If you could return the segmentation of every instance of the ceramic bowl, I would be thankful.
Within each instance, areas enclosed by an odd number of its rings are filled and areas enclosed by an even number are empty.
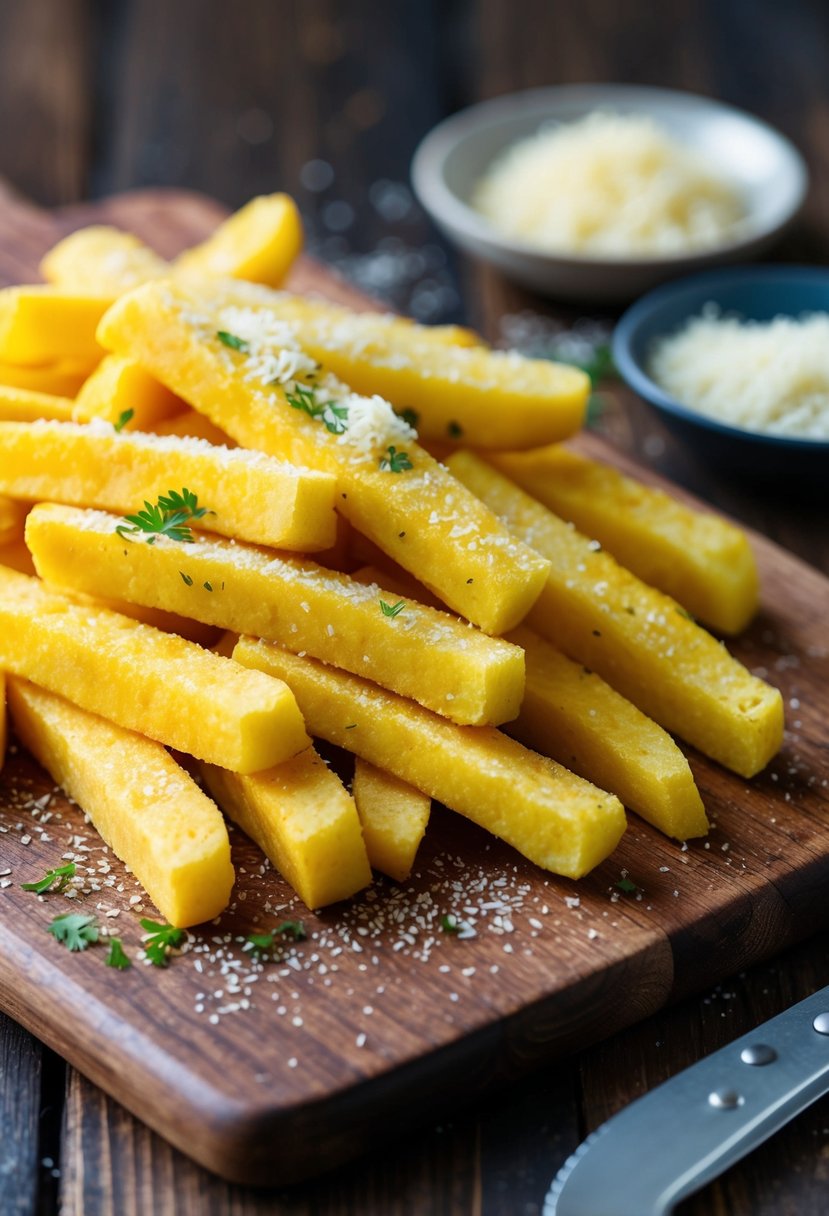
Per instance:
[[[654,343],[680,329],[689,318],[699,314],[705,305],[713,302],[725,313],[735,313],[748,320],[769,321],[780,315],[796,318],[808,313],[829,312],[829,268],[778,265],[736,268],[703,273],[657,288],[628,309],[617,325],[613,339],[613,358],[624,381],[658,412],[665,424],[697,457],[735,478],[825,494],[829,475],[829,440],[799,438],[748,431],[691,410],[660,387],[651,377],[647,366]]]
[[[421,143],[412,162],[412,180],[418,198],[447,237],[464,250],[496,266],[508,277],[540,293],[578,300],[607,303],[629,300],[660,282],[711,265],[748,259],[766,249],[791,221],[804,200],[808,179],[804,162],[791,143],[766,124],[748,114],[703,97],[673,91],[621,85],[588,85],[547,88],[509,95],[471,107],[440,123]],[[549,124],[572,122],[597,109],[650,116],[681,142],[703,156],[712,168],[734,184],[745,203],[747,218],[738,236],[715,248],[668,257],[613,258],[543,252],[529,244],[503,236],[469,204],[475,187],[494,159],[510,145]]]

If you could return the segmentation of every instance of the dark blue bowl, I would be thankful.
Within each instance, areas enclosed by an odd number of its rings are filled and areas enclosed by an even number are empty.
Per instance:
[[[708,272],[681,279],[648,293],[624,313],[614,332],[613,353],[617,368],[628,385],[657,410],[666,426],[701,460],[736,479],[801,489],[808,493],[825,492],[829,476],[829,441],[784,437],[743,430],[690,410],[653,381],[646,370],[654,342],[676,331],[711,301],[725,312],[736,313],[749,320],[768,321],[782,315],[797,317],[810,312],[829,312],[829,269],[793,266],[758,266]]]

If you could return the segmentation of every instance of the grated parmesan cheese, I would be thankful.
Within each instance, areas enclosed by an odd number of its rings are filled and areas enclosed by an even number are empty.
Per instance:
[[[709,304],[679,331],[655,345],[648,370],[656,383],[688,408],[742,429],[785,436],[827,440],[829,436],[829,313],[814,313],[797,319],[780,316],[769,322],[751,322],[723,315],[715,304]]]
[[[663,256],[716,246],[736,237],[745,217],[745,209],[733,185],[710,171],[701,156],[672,138],[648,117],[596,111],[575,122],[544,128],[511,146],[495,160],[475,190],[472,205],[503,234],[549,252],[573,252],[614,258]]]

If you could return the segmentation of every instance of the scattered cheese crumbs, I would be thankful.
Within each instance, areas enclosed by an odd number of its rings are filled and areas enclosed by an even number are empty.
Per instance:
[[[735,189],[723,177],[713,174],[700,156],[676,140],[646,116],[594,112],[575,122],[542,127],[538,132],[511,145],[494,161],[474,192],[473,205],[500,233],[550,252],[567,251],[616,257],[657,256],[717,246],[736,238],[745,220],[745,209]]]
[[[684,327],[655,346],[649,367],[653,380],[685,406],[717,420],[749,431],[823,440],[829,439],[829,313],[814,313],[797,319],[780,316],[769,322],[746,322],[734,316],[723,316],[715,304],[707,304],[700,315],[690,319]]]

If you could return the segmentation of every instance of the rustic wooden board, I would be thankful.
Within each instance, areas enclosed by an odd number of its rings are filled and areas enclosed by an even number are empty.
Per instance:
[[[690,758],[715,827],[708,839],[683,850],[635,819],[616,855],[578,885],[549,877],[471,825],[445,812],[436,814],[414,878],[401,889],[383,880],[355,904],[308,916],[246,838],[232,835],[238,880],[233,906],[219,922],[189,936],[188,948],[165,972],[138,964],[123,974],[104,968],[101,949],[70,956],[44,932],[51,917],[67,909],[66,896],[36,897],[19,889],[70,850],[88,858],[83,906],[111,916],[130,954],[138,958],[141,914],[154,914],[130,876],[23,750],[9,757],[0,785],[0,1006],[186,1153],[225,1177],[251,1183],[283,1182],[308,1175],[364,1150],[445,1104],[468,1100],[553,1055],[598,1039],[826,924],[825,884],[829,873],[829,768],[824,722],[829,703],[829,582],[812,569],[758,536],[765,610],[734,651],[780,686],[790,708],[785,750],[762,777],[746,783],[694,754]],[[81,223],[106,220],[130,227],[168,255],[211,230],[222,209],[197,196],[153,190],[52,214],[5,196],[0,207],[0,282],[32,279],[40,253],[61,233]],[[258,963],[240,948],[244,935],[286,916],[302,916],[311,934],[280,962]],[[294,285],[364,303],[320,266],[307,260],[298,270]],[[476,936],[462,941],[439,932],[440,915],[449,911],[475,925]],[[622,894],[615,886],[624,870],[640,887],[638,895]],[[582,442],[606,458],[627,464],[597,438]]]

